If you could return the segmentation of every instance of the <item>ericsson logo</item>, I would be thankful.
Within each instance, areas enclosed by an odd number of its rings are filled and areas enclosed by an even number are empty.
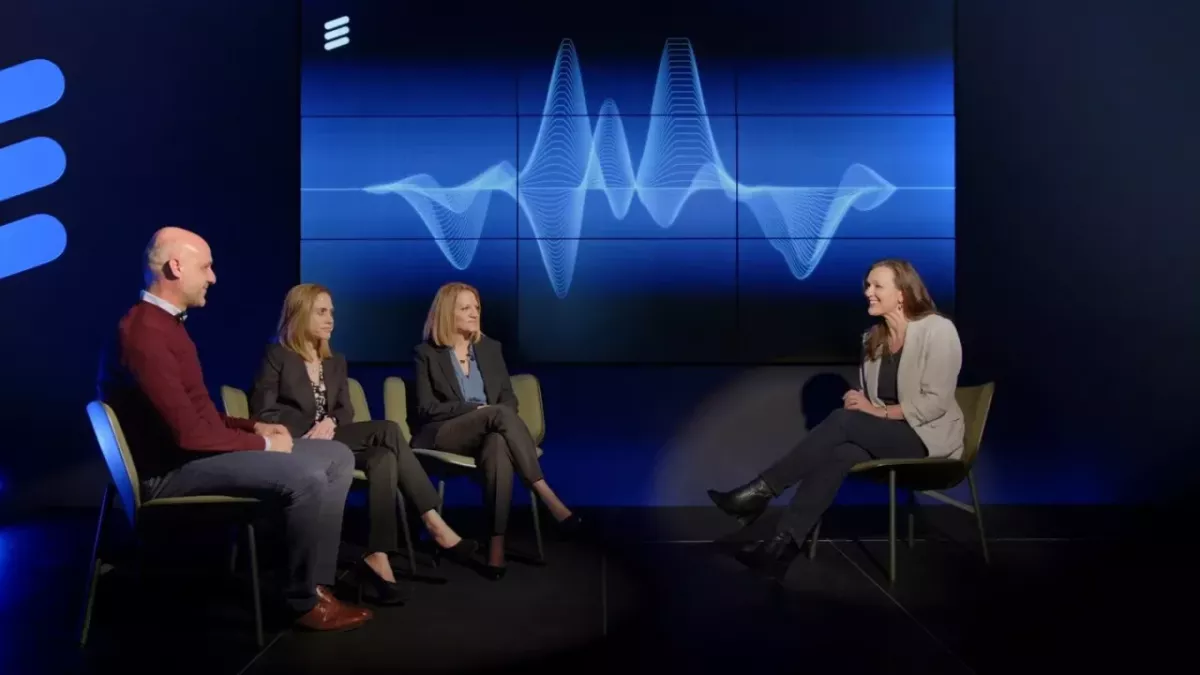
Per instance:
[[[331,51],[349,44],[350,40],[348,36],[350,32],[349,24],[350,20],[348,16],[343,16],[323,23],[325,31],[324,36],[325,41],[324,48],[327,51]]]
[[[66,167],[65,153],[56,140],[38,135],[0,148],[0,202],[52,185],[63,175]],[[35,214],[7,223],[0,223],[0,279],[52,262],[62,254],[66,246],[66,232],[58,219],[48,214]],[[63,95],[65,86],[64,76],[58,66],[48,60],[34,59],[0,70],[0,125],[54,106]]]

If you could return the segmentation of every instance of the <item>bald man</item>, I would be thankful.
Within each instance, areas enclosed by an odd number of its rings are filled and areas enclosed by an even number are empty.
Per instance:
[[[259,498],[282,505],[285,516],[288,570],[285,600],[300,627],[321,631],[354,629],[371,618],[370,611],[344,604],[332,595],[344,504],[352,479],[354,456],[344,444],[328,440],[292,439],[286,427],[227,417],[218,412],[205,386],[196,348],[183,325],[189,308],[205,306],[207,288],[216,282],[211,251],[202,237],[180,228],[164,228],[156,233],[146,250],[145,288],[138,303],[120,320],[116,347],[107,353],[100,372],[100,397],[113,408],[125,432],[146,499],[218,494]]]

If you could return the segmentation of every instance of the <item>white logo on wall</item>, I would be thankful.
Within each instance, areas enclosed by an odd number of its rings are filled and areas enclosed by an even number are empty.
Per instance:
[[[349,25],[350,20],[348,16],[344,16],[330,20],[324,23],[324,27],[325,31],[324,36],[325,41],[324,48],[327,52],[344,46],[349,44],[350,40],[348,36],[350,31]]]

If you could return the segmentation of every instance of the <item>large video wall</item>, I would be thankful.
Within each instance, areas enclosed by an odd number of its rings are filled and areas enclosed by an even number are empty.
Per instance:
[[[483,330],[505,343],[510,360],[532,363],[763,363],[786,359],[817,363],[853,360],[867,319],[860,281],[871,261],[888,256],[913,260],[942,308],[953,305],[955,226],[953,0],[727,1],[618,0],[577,6],[544,1],[439,3],[380,0],[305,0],[302,21],[302,276],[332,288],[338,323],[334,346],[356,362],[408,361],[435,289],[447,280],[467,281],[482,290]]]

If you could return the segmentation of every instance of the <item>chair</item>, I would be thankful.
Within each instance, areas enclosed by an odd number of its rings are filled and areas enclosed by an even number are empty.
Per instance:
[[[227,416],[242,419],[249,419],[250,415],[247,395],[243,390],[226,385],[222,385],[220,390],[224,412]]]
[[[540,444],[544,441],[545,431],[543,401],[539,382],[533,374],[512,375],[511,382],[518,401],[519,416],[526,424],[534,441],[538,458],[545,454]],[[475,458],[471,456],[423,448],[412,448],[415,454],[432,462],[439,469],[438,484],[439,501],[444,500],[445,478],[450,476],[472,474],[477,468]],[[384,384],[385,417],[399,425],[406,439],[411,442],[411,431],[407,421],[408,407],[405,383],[400,377],[387,377]],[[537,561],[544,564],[545,556],[536,491],[530,489],[531,508],[537,551]]]
[[[354,378],[348,378],[348,384],[350,395],[351,403],[354,414],[352,421],[357,422],[371,421],[372,418],[367,401],[364,390],[359,381]]]
[[[964,448],[960,458],[884,459],[862,462],[852,467],[850,474],[876,482],[887,482],[889,493],[889,556],[888,575],[890,583],[896,580],[896,487],[909,491],[908,527],[907,543],[910,548],[914,541],[914,510],[917,492],[974,515],[980,538],[983,556],[986,564],[990,563],[981,510],[973,474],[973,466],[978,456],[987,419],[994,393],[994,383],[990,382],[982,385],[956,388],[956,399],[964,414],[965,426]],[[961,484],[965,477],[970,489],[973,505],[967,505],[942,493]],[[809,558],[814,558],[821,524],[819,520],[810,535]]]
[[[243,390],[224,384],[220,390],[224,409],[227,416],[246,419],[250,419],[248,400],[247,396]],[[348,383],[354,415],[353,422],[371,421],[370,413],[361,384],[353,378],[349,378]],[[396,499],[399,518],[402,525],[410,567],[410,572],[415,578],[417,575],[416,560],[403,496],[397,486]],[[361,483],[366,481],[367,477],[364,471],[356,469],[353,474],[354,480]]]
[[[185,508],[212,510],[222,507],[230,509],[243,519],[249,552],[256,641],[260,649],[264,643],[257,545],[252,515],[261,501],[257,499],[217,495],[206,495],[142,500],[139,478],[125,436],[113,410],[102,401],[92,401],[86,408],[94,433],[110,474],[111,481],[104,491],[95,537],[79,645],[86,646],[94,608],[97,588],[105,565],[100,555],[107,517],[119,497],[121,507],[135,532],[141,515],[150,511],[174,513]],[[236,551],[231,564],[236,562]]]

